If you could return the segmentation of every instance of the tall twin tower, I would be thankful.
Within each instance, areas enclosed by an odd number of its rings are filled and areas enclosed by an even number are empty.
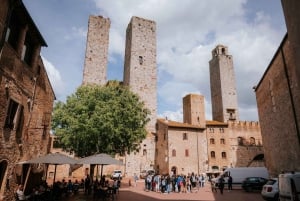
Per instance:
[[[145,102],[145,107],[149,109],[151,113],[150,117],[150,121],[147,126],[147,131],[155,133],[155,126],[157,115],[157,75],[156,52],[156,26],[155,22],[137,17],[132,17],[126,31],[125,57],[124,60],[124,69],[123,84],[129,87],[131,91],[139,95],[141,101]],[[90,16],[89,18],[87,39],[85,60],[83,76],[83,85],[90,84],[105,85],[107,82],[107,67],[108,59],[109,37],[110,19],[99,16]]]

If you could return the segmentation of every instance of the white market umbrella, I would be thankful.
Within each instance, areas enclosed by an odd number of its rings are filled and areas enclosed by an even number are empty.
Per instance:
[[[77,164],[84,164],[97,165],[101,165],[101,177],[102,179],[103,166],[106,165],[122,165],[124,164],[120,161],[114,158],[107,154],[101,153],[102,154],[98,154],[94,155],[79,159]]]
[[[66,155],[59,153],[49,153],[49,154],[42,156],[25,161],[20,162],[17,164],[40,164],[38,163],[44,164],[48,164],[55,165],[54,176],[53,183],[55,182],[56,172],[57,165],[70,164],[77,164],[78,162],[79,161],[75,159]]]

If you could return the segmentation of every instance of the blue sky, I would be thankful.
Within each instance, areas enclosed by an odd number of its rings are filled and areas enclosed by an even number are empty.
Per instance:
[[[252,88],[258,83],[272,58],[286,32],[286,28],[280,0],[211,0],[207,1],[201,0],[103,0],[23,0],[25,5],[48,45],[42,49],[42,57],[58,101],[65,101],[67,96],[71,95],[81,85],[86,45],[86,37],[88,25],[88,19],[90,15],[101,15],[111,19],[108,72],[108,80],[123,80],[123,65],[126,28],[132,16],[137,16],[156,21],[157,27],[158,111],[158,116],[180,121],[182,117],[182,98],[189,93],[198,93],[205,96],[206,119],[211,119],[211,109],[209,71],[208,63],[211,58],[211,51],[216,45],[221,44],[228,46],[229,52],[233,57],[237,89],[240,119],[258,121],[258,115],[255,94]]]

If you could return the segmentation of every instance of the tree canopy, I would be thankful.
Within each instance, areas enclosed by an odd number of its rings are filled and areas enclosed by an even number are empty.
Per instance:
[[[55,104],[52,117],[52,129],[55,135],[58,136],[61,146],[67,151],[74,152],[77,156],[82,157],[88,156],[97,153],[101,153],[114,154],[118,153],[122,155],[139,149],[139,145],[141,140],[145,139],[146,135],[146,131],[145,126],[149,120],[148,116],[149,110],[144,108],[144,103],[140,101],[138,96],[125,87],[121,85],[116,81],[112,81],[105,86],[89,85],[79,87],[75,93],[67,97],[66,104],[60,101]]]

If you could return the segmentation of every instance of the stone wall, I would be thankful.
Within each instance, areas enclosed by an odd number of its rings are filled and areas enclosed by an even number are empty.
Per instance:
[[[90,84],[105,85],[107,81],[107,66],[108,58],[109,36],[110,20],[101,16],[89,16],[88,36],[87,34],[86,50],[84,67],[83,78],[83,84]]]
[[[228,48],[222,45],[218,45],[212,52],[212,58],[209,62],[211,91],[212,109],[213,120],[219,121],[221,122],[225,122],[229,120],[239,120],[239,116],[237,98],[237,93],[236,89],[235,76],[232,56],[228,54]]]
[[[256,96],[261,127],[267,167],[270,171],[271,175],[275,176],[282,171],[300,171],[300,151],[299,120],[297,115],[300,110],[298,106],[300,102],[299,93],[300,95],[300,89],[297,83],[298,78],[296,73],[294,56],[288,36],[286,35],[276,53],[270,64],[258,85],[256,89]]]
[[[13,40],[13,35],[9,35],[8,40],[2,41],[1,45],[2,53],[0,59],[0,148],[0,185],[0,200],[12,201],[17,184],[21,183],[25,184],[25,190],[31,189],[37,179],[41,179],[43,169],[36,165],[22,165],[17,165],[18,162],[27,160],[45,154],[50,150],[49,137],[51,117],[55,96],[40,55],[41,46],[47,46],[41,35],[35,33],[39,33],[32,21],[28,21],[25,25],[21,26],[18,34],[17,40]],[[28,14],[23,4],[17,4],[13,11],[12,15],[15,19]],[[28,57],[23,57],[22,52],[25,41],[32,50],[31,54],[27,52]],[[0,15],[1,28],[0,33],[5,34],[4,29],[8,27],[3,26],[7,15]],[[10,0],[2,2],[1,11],[7,12]],[[26,34],[36,34],[34,39],[26,41]],[[30,173],[27,181],[25,179],[28,171]],[[26,19],[31,19],[28,15]]]
[[[207,171],[207,141],[205,133],[203,128],[194,126],[189,127],[189,125],[187,124],[165,120],[158,120],[157,142],[156,165],[156,169],[162,174],[171,174],[172,168],[176,168],[176,174],[187,174],[193,172],[199,174]]]
[[[123,81],[125,85],[130,87],[131,91],[139,95],[141,101],[145,102],[145,107],[149,109],[151,113],[149,117],[150,117],[150,121],[146,127],[149,132],[155,132],[155,126],[157,115],[157,77],[156,54],[156,22],[137,17],[132,17],[132,18],[127,28],[126,35],[126,39],[124,71],[124,77]]]
[[[146,108],[149,109],[150,113],[149,117],[150,121],[146,126],[146,130],[148,131],[147,138],[139,145],[141,146],[140,153],[146,148],[147,152],[146,155],[139,153],[133,153],[126,156],[126,173],[129,177],[135,173],[139,174],[142,169],[154,166],[155,151],[155,138],[154,133],[156,132],[155,127],[157,115],[157,77],[156,54],[156,22],[137,17],[132,17],[126,31],[126,39],[124,65],[124,75],[123,82],[125,86],[129,86],[131,91],[137,94],[144,103]]]

